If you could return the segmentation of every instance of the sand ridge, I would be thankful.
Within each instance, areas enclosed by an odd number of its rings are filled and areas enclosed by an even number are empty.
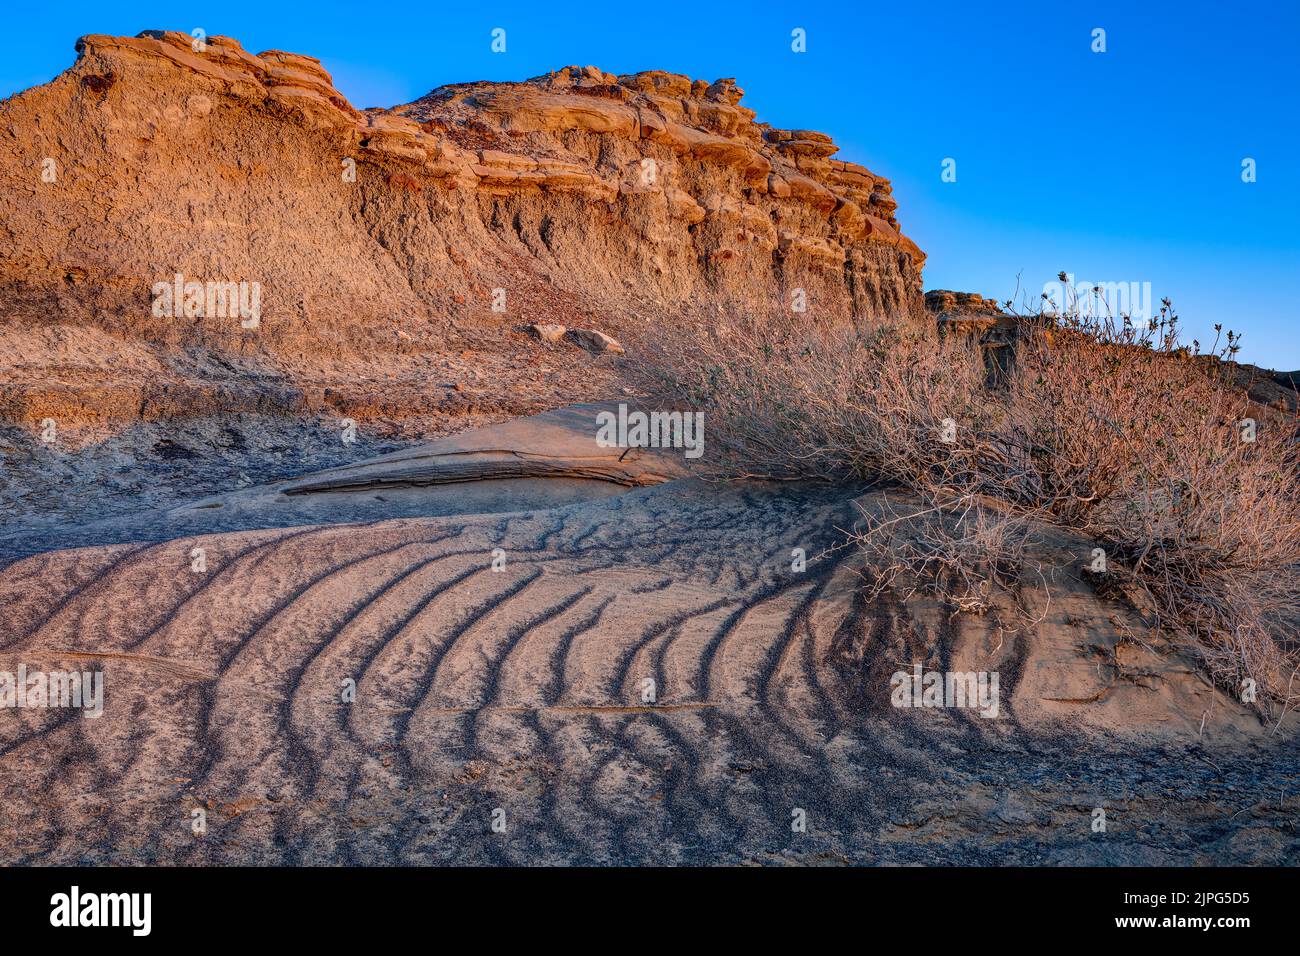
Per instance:
[[[738,862],[1089,861],[1293,858],[1283,823],[1295,810],[1293,728],[1274,738],[1241,708],[1209,691],[1177,658],[1127,658],[1129,680],[1099,664],[1096,646],[1114,644],[1114,616],[1130,613],[1099,600],[1071,570],[1070,542],[1043,540],[1054,608],[1033,632],[1005,638],[987,619],[958,620],[929,600],[864,602],[857,554],[837,546],[859,507],[884,507],[881,490],[679,480],[542,509],[237,531],[51,552],[23,558],[0,571],[0,667],[21,660],[103,666],[108,690],[103,718],[30,710],[0,724],[0,785],[11,796],[0,813],[9,862],[322,863]],[[914,661],[943,670],[998,670],[1003,701],[997,721],[968,710],[897,710],[889,705],[889,675]],[[1093,840],[1087,818],[1100,804],[1131,828],[1125,840]],[[804,572],[792,569],[792,547],[811,556]],[[192,833],[193,811],[206,813],[207,833]],[[192,571],[193,548],[205,549],[206,571]],[[1168,790],[1186,791],[1171,816]],[[799,809],[812,826],[791,830]]]

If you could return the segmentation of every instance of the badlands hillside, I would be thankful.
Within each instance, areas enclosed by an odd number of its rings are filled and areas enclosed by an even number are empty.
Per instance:
[[[1034,623],[1008,631],[991,615],[959,615],[930,596],[864,598],[862,555],[844,546],[843,529],[899,506],[890,489],[692,478],[681,451],[601,447],[595,417],[633,399],[638,347],[668,323],[704,337],[733,316],[829,323],[998,324],[983,299],[921,292],[922,253],[900,230],[888,179],[842,160],[826,135],[757,123],[734,81],[570,67],[525,82],[456,84],[395,109],[354,109],[313,57],[272,51],[253,56],[229,39],[150,31],[133,38],[85,36],[67,73],[0,104],[0,507],[0,669],[103,670],[103,716],[44,708],[0,709],[0,863],[1282,863],[1300,860],[1295,714],[1275,723],[1208,684],[1178,650],[1152,639],[1140,609],[1099,591],[1079,568],[1090,544],[1044,528],[1018,596]],[[913,670],[997,674],[998,691],[983,709],[894,706],[890,678]]]
[[[493,353],[510,387],[473,405],[507,412],[547,397],[544,384],[510,381],[507,356],[522,349],[522,330],[534,321],[597,328],[617,337],[729,308],[761,313],[788,310],[793,289],[802,289],[814,317],[921,317],[921,251],[900,233],[888,180],[832,157],[837,147],[821,133],[758,124],[732,79],[708,83],[662,72],[617,76],[575,66],[522,83],[473,83],[439,89],[410,105],[359,112],[345,101],[315,58],[272,51],[253,57],[232,40],[214,36],[200,53],[189,35],[148,31],[136,38],[84,37],[74,66],[57,79],[5,102],[0,147],[0,290],[10,304],[3,351],[18,380],[7,374],[0,412],[10,419],[125,420],[230,409],[330,411],[353,416],[448,415],[463,410],[461,397],[428,394],[429,356],[481,348]],[[155,316],[153,286],[180,273],[187,281],[261,284],[260,324],[254,329],[213,317]],[[40,381],[54,367],[63,381]]]
[[[596,330],[627,345],[663,323],[705,327],[726,312],[789,314],[796,294],[812,319],[833,321],[855,316],[925,321],[920,289],[921,251],[899,231],[888,179],[831,157],[836,148],[825,134],[758,124],[731,79],[708,83],[658,71],[620,77],[576,66],[523,83],[476,83],[440,89],[405,107],[360,112],[345,101],[315,58],[274,51],[250,56],[234,40],[212,36],[200,52],[187,34],[147,31],[136,38],[83,37],[73,67],[50,83],[12,97],[0,107],[0,288],[7,306],[0,336],[0,421],[22,426],[0,434],[0,443],[23,452],[6,497],[23,514],[56,522],[135,506],[139,498],[215,490],[337,460],[342,420],[360,424],[359,442],[342,453],[374,453],[373,437],[431,437],[573,401],[618,395],[613,362],[564,343],[539,345],[526,331],[535,322]],[[160,303],[156,285],[174,287],[180,282],[230,284],[258,297],[256,322],[229,309],[183,309],[184,293]],[[37,491],[51,473],[66,493],[57,500]],[[58,444],[32,441],[48,421],[61,433]],[[43,455],[41,476],[23,462]]]

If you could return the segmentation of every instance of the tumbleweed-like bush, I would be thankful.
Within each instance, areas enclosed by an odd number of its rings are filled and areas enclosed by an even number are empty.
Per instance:
[[[742,324],[695,335],[665,336],[646,350],[643,382],[660,400],[706,412],[707,468],[714,476],[880,482],[905,488],[915,504],[885,517],[867,517],[851,538],[871,553],[874,588],[926,589],[948,600],[956,611],[984,613],[994,592],[1009,592],[1020,572],[1027,544],[1040,522],[1068,529],[1103,550],[1114,582],[1142,593],[1154,633],[1197,655],[1214,682],[1240,697],[1251,680],[1261,703],[1287,709],[1300,703],[1300,492],[1300,454],[1295,416],[1254,405],[1220,370],[1237,346],[1204,355],[1179,343],[1176,314],[1167,304],[1149,325],[1086,315],[1076,307],[1062,315],[1021,317],[1011,368],[990,370],[976,338],[903,328],[849,329],[800,325]]]

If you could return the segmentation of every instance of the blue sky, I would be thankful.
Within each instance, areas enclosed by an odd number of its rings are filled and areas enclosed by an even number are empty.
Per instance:
[[[412,4],[407,9],[355,3],[65,3],[11,7],[0,44],[0,97],[49,80],[72,63],[75,38],[86,33],[134,34],[149,27],[232,35],[253,52],[276,48],[318,56],[356,107],[405,103],[446,82],[521,79],[569,64],[593,64],[614,73],[660,68],[710,80],[734,75],[761,121],[828,132],[841,146],[840,158],[862,163],[893,181],[902,227],[929,254],[924,284],[1009,298],[1018,284],[1035,295],[1063,269],[1091,282],[1150,282],[1154,295],[1172,297],[1189,332],[1209,342],[1215,321],[1244,332],[1242,359],[1286,370],[1300,368],[1295,281],[1300,275],[1300,109],[1300,6],[1294,0],[1237,4],[1190,2],[747,4],[573,3]],[[490,52],[494,27],[506,29],[506,53]],[[807,53],[791,52],[791,30],[807,33]],[[1242,160],[1256,161],[1257,182],[1242,183]],[[943,160],[956,160],[956,182],[942,182]],[[1105,29],[1106,52],[1091,52],[1095,28]]]

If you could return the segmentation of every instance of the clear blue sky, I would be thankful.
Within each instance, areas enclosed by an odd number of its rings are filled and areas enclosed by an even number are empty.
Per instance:
[[[1035,294],[1062,269],[1094,282],[1150,282],[1155,296],[1171,296],[1189,330],[1206,341],[1214,322],[1245,331],[1242,359],[1286,370],[1300,368],[1295,282],[1300,278],[1300,4],[1296,0],[1237,3],[1174,2],[788,3],[422,3],[399,6],[358,3],[63,3],[11,5],[0,45],[0,97],[49,80],[72,63],[77,36],[165,28],[233,36],[252,52],[276,48],[318,56],[356,107],[392,106],[446,83],[476,79],[523,79],[573,62],[619,73],[658,68],[708,79],[734,75],[762,121],[829,132],[842,147],[839,155],[892,179],[904,230],[929,254],[925,285],[1009,298],[1018,280]],[[792,53],[790,34],[796,26],[807,30],[807,53]],[[490,52],[490,30],[507,29],[507,53]],[[1241,162],[1248,156],[1257,162],[1257,183],[1242,183]],[[1107,52],[1092,53],[1092,30],[1105,28]],[[940,181],[945,158],[957,160],[957,182]]]

